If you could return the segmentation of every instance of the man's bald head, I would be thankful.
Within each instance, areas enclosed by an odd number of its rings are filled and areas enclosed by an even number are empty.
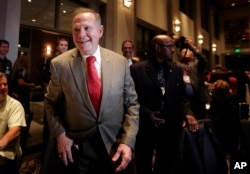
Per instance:
[[[174,41],[170,36],[161,34],[162,35],[157,35],[152,39],[151,43],[152,49],[151,47],[153,54],[154,52],[154,59],[158,61],[159,62],[168,61],[172,61],[173,54],[175,50],[175,46]]]
[[[167,42],[173,42],[173,40],[170,36],[166,35],[157,35],[152,39],[151,44],[155,45],[156,44],[165,44]]]

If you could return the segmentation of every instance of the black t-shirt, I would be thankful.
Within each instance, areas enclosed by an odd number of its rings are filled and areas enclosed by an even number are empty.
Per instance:
[[[4,59],[0,59],[0,72],[5,73],[5,74],[7,77],[9,88],[10,90],[11,86],[10,84],[11,82],[11,78],[12,66],[12,62],[5,57]]]

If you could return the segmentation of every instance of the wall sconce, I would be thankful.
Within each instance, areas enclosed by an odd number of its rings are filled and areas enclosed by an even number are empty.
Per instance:
[[[132,0],[123,0],[123,5],[128,8],[131,7],[132,3]]]
[[[214,53],[217,49],[217,46],[214,42],[212,45],[212,50]]]
[[[204,39],[203,35],[199,34],[201,35],[198,35],[198,42],[199,44],[203,44],[203,39]]]
[[[176,19],[175,21],[174,19],[173,25],[174,31],[179,32],[181,29],[180,24],[181,24],[180,20]]]
[[[45,49],[45,52],[46,56],[50,56],[52,53],[52,49],[50,45],[47,45]]]

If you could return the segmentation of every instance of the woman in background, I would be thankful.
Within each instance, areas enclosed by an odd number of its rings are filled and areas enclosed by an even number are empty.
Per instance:
[[[213,93],[212,100],[210,104],[210,108],[208,112],[209,113],[209,117],[213,120],[214,124],[214,131],[223,149],[226,154],[232,154],[237,152],[239,140],[239,128],[240,124],[239,111],[239,99],[237,95],[232,93],[231,89],[229,85],[225,80],[219,79],[214,84],[214,88]]]

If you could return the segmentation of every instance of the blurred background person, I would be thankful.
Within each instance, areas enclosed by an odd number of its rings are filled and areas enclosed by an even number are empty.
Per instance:
[[[13,91],[16,95],[16,97],[22,104],[24,108],[26,114],[31,114],[30,109],[30,91],[31,89],[35,89],[36,85],[34,83],[30,82],[29,75],[29,58],[25,55],[20,55],[20,56],[16,61],[13,67],[13,79],[12,81]]]
[[[11,89],[11,78],[12,66],[12,62],[5,56],[8,54],[9,50],[9,42],[6,40],[0,40],[0,72],[2,72],[6,74],[8,81],[9,90],[9,94],[11,94],[12,90]]]
[[[219,141],[225,153],[230,154],[235,154],[237,151],[239,143],[239,128],[240,124],[239,111],[239,97],[235,94],[233,94],[231,89],[230,86],[227,81],[220,79],[213,83],[215,84],[214,85],[213,96],[211,101],[210,104],[210,108],[208,111],[209,119],[210,117],[212,121],[213,119],[214,126],[214,130],[215,134]]]
[[[33,119],[33,112],[32,114],[30,110],[31,90],[36,88],[36,86],[34,83],[30,82],[29,75],[29,59],[25,54],[21,54],[19,58],[15,61],[13,68],[12,87],[13,92],[12,95],[14,98],[21,102],[25,112],[25,118],[27,126],[28,127],[23,128],[21,139],[21,144],[23,151],[24,155],[26,152],[26,142],[28,137],[30,136],[29,131],[32,119]]]
[[[20,102],[16,100],[8,95],[8,84],[6,75],[4,73],[0,72],[0,110],[1,108],[0,117],[0,173],[3,174],[18,174],[18,161],[21,154],[20,140],[21,128],[26,126],[25,119],[25,115],[24,110]]]
[[[247,100],[247,95],[249,98],[250,96],[248,96],[247,91],[248,90],[250,89],[250,80],[246,72],[243,71],[238,69],[233,69],[235,70],[231,70],[233,71],[233,75],[236,77],[237,81],[236,88],[237,94],[239,97],[240,102],[245,103],[246,103],[250,104]]]
[[[229,85],[232,93],[237,94],[239,96],[238,94],[241,94],[246,91],[245,88],[245,84],[242,84],[241,76],[238,75],[233,71],[222,66],[223,65],[217,64],[219,65],[216,65],[214,70],[212,71],[210,75],[210,79],[209,83],[211,84],[210,87],[213,91],[214,86],[212,85],[218,80],[222,80],[226,81]],[[245,97],[244,98],[245,100]]]
[[[219,64],[218,63],[215,67],[214,71],[213,69],[210,75],[210,80],[209,82],[213,84],[214,82],[220,79],[223,80],[227,81],[229,84],[229,76],[227,68],[226,68]]]
[[[205,84],[205,73],[207,69],[207,61],[205,56],[200,52],[191,39],[185,39],[183,44],[185,45],[185,48],[182,48],[181,51],[180,55],[180,59],[175,61],[176,65],[182,68],[183,72],[183,79],[185,83],[186,87],[186,92],[191,105],[191,109],[193,112],[196,119],[204,119],[206,115],[206,103],[209,103],[210,98],[207,86]]]
[[[52,59],[61,54],[67,51],[68,49],[68,40],[65,38],[63,37],[58,40],[55,54],[51,57],[46,59],[45,64],[44,62],[43,73],[43,80],[45,91],[46,89],[46,88],[50,80],[50,64]]]
[[[133,65],[132,64],[140,61],[141,60],[137,57],[135,57],[133,56],[134,50],[134,45],[131,40],[126,40],[124,41],[123,41],[122,45],[122,49],[123,55],[128,61],[129,65]]]

